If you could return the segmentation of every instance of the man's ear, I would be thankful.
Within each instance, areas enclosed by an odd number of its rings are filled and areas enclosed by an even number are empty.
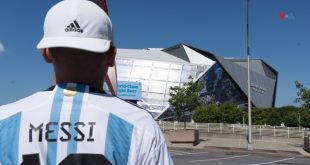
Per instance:
[[[44,48],[40,50],[42,51],[41,52],[44,59],[47,63],[53,63],[53,59],[51,54],[48,48]]]
[[[107,62],[107,63],[109,67],[113,67],[115,64],[115,59],[117,51],[116,47],[115,46],[111,46],[109,51],[107,55],[108,55]]]

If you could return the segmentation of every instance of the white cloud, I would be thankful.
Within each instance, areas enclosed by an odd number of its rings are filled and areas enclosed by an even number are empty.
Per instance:
[[[0,41],[0,56],[5,50],[5,49],[2,43]]]
[[[0,52],[4,52],[5,50],[5,49],[2,43],[0,41]]]

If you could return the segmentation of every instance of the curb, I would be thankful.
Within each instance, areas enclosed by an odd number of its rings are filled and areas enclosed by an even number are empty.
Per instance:
[[[203,147],[198,147],[192,146],[194,147],[176,146],[168,146],[168,149],[173,150],[194,151],[192,152],[217,152],[236,153],[246,153],[255,155],[274,156],[286,157],[288,156],[292,157],[309,158],[309,156],[308,155],[304,155],[301,153],[297,151],[292,151],[274,150],[268,150],[258,149],[254,149],[250,151],[244,148],[226,147],[207,146]]]

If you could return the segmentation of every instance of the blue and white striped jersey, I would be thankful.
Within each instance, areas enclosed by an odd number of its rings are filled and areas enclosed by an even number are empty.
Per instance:
[[[167,164],[173,164],[167,150],[164,138],[158,126],[149,113],[122,100],[112,96],[96,91],[85,85],[79,84],[70,83],[66,84],[59,84],[49,91],[38,92],[28,97],[14,103],[6,105],[0,107],[0,165],[16,165],[21,164],[25,165],[29,164],[34,165],[39,164],[43,165],[70,164],[76,164],[77,161],[81,161],[87,164],[141,164],[145,165],[156,164],[164,165]]]

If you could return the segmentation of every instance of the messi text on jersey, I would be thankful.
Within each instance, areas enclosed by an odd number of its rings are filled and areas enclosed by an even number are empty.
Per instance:
[[[49,122],[46,124],[42,123],[38,125],[35,125],[31,123],[29,125],[29,142],[32,142],[36,140],[39,142],[42,142],[43,136],[47,142],[56,142],[59,140],[62,142],[67,142],[71,140],[73,140],[79,142],[85,141],[89,142],[93,142],[94,141],[93,134],[94,127],[96,123],[94,122],[89,122],[85,124],[84,122],[75,122],[77,123],[64,122],[60,123],[56,122]],[[57,132],[62,133],[61,136],[57,137]]]

